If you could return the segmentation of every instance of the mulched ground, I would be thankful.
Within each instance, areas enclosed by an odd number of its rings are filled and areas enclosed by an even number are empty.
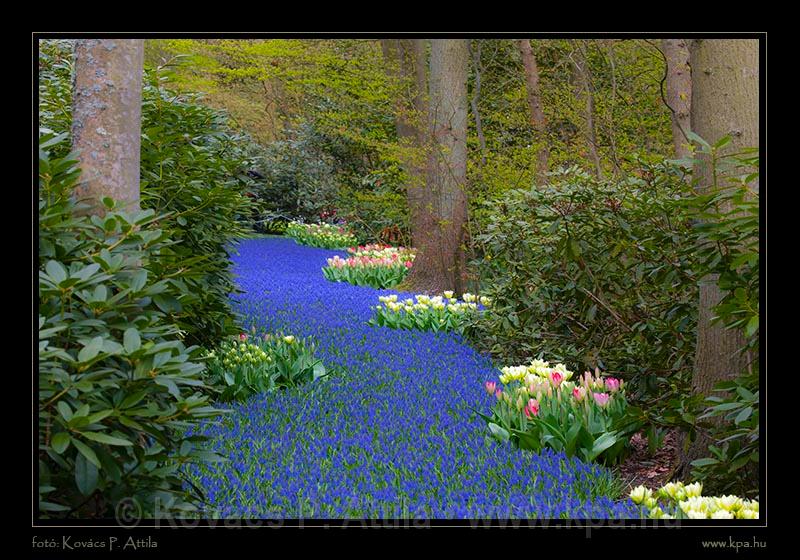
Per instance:
[[[618,470],[620,477],[628,483],[631,488],[642,485],[655,490],[669,481],[678,463],[677,453],[678,439],[678,431],[670,431],[665,436],[661,446],[653,456],[649,455],[647,439],[642,433],[635,434],[631,440],[633,451],[629,457],[619,465]]]

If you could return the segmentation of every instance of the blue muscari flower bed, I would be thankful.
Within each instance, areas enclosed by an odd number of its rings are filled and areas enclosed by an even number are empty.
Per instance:
[[[242,291],[236,301],[246,326],[312,337],[320,344],[319,357],[339,371],[328,378],[296,389],[255,396],[236,405],[223,423],[206,423],[197,430],[211,437],[206,445],[230,461],[188,466],[188,477],[206,492],[207,516],[246,518],[518,518],[613,518],[638,517],[638,511],[630,500],[616,501],[600,494],[612,478],[608,470],[548,451],[536,455],[486,438],[486,425],[469,408],[488,409],[490,401],[481,384],[498,376],[489,358],[474,351],[457,334],[404,331],[366,325],[379,296],[398,292],[328,282],[320,271],[327,258],[340,252],[299,246],[289,239],[244,239],[234,265]]]

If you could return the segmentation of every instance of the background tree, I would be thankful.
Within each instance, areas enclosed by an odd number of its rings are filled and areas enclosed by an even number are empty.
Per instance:
[[[713,143],[728,135],[732,140],[718,156],[740,152],[743,148],[759,146],[759,52],[758,41],[737,39],[729,40],[693,40],[690,48],[692,75],[691,122],[695,134]],[[710,274],[700,279],[696,353],[691,387],[696,395],[707,396],[718,382],[733,379],[748,369],[748,355],[743,352],[746,342],[742,329],[732,329],[713,321],[714,311],[724,294],[718,283],[718,275]],[[699,192],[708,192],[723,185],[724,178],[714,171],[709,154],[699,154],[693,171]],[[691,460],[707,455],[710,441],[701,433],[683,455],[684,475],[689,473]]]
[[[467,198],[465,190],[467,163],[467,76],[469,60],[467,40],[451,40],[431,39],[429,101],[429,129],[431,144],[427,165],[427,195],[420,212],[415,215],[415,227],[421,234],[417,247],[418,255],[407,282],[416,289],[438,293],[448,289],[460,290],[464,283],[463,275],[465,267],[462,247],[467,216]]]
[[[518,41],[525,73],[527,97],[530,113],[530,122],[540,140],[544,140],[546,133],[546,122],[541,100],[539,73],[537,61],[532,49],[530,40],[526,39]],[[545,183],[545,175],[548,169],[549,149],[545,141],[537,151],[536,175],[538,184]]]
[[[691,114],[692,80],[691,69],[689,65],[689,51],[686,39],[663,39],[661,46],[666,62],[666,102],[672,114],[672,134],[675,157],[680,158],[691,157],[690,143],[685,134],[691,130]]]
[[[116,200],[124,210],[134,211],[139,209],[139,191],[143,57],[143,41],[126,39],[86,39],[76,41],[75,76],[72,129],[73,147],[77,152],[82,173],[79,185],[75,191],[76,197],[88,199],[95,212],[102,212],[101,198],[109,196]]]
[[[595,120],[595,97],[592,82],[592,73],[587,58],[587,40],[577,40],[572,55],[576,97],[581,100],[584,106],[583,123],[584,134],[590,158],[593,164],[595,173],[598,178],[603,178],[602,165],[599,154],[598,141]]]
[[[420,210],[426,201],[425,176],[425,148],[427,136],[425,126],[427,115],[426,93],[427,85],[426,52],[426,41],[422,39],[407,40],[383,39],[381,43],[389,77],[395,87],[394,100],[395,124],[396,128],[399,158],[406,176],[405,187],[407,202],[411,216],[411,233],[412,243],[416,244],[423,236],[419,214]]]

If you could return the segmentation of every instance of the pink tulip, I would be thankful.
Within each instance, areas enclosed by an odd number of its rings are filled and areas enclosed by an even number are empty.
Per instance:
[[[241,333],[239,336],[240,341],[245,341],[248,339],[248,335],[245,333]]]
[[[575,387],[572,392],[573,397],[578,401],[582,401],[586,394],[586,390],[582,387]]]
[[[496,387],[496,383],[494,382],[487,381],[485,384],[485,389],[489,395],[493,395],[495,393]]]
[[[527,418],[529,418],[532,416],[538,416],[539,410],[539,402],[535,399],[530,399],[524,410]]]
[[[406,268],[411,268],[412,266],[412,262],[410,261],[406,261],[404,264]]]
[[[553,384],[557,387],[560,385],[563,380],[563,376],[559,372],[555,370],[551,372],[550,378]]]
[[[595,392],[593,395],[594,399],[598,406],[605,407],[608,403],[610,399],[610,395],[606,393],[599,393]]]
[[[607,389],[613,393],[620,389],[620,380],[616,378],[610,377],[605,379],[605,385]]]
[[[499,400],[502,398],[503,392],[501,389],[497,389],[495,393],[494,393],[497,399]]]

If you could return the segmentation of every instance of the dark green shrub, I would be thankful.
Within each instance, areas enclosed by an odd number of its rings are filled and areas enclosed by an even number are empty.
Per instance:
[[[199,104],[194,96],[178,95],[160,86],[158,72],[148,72],[145,77],[142,131],[142,207],[154,209],[158,214],[170,213],[161,224],[177,242],[159,256],[158,263],[167,274],[175,274],[175,281],[185,285],[185,292],[192,295],[177,302],[167,302],[163,308],[185,332],[188,341],[208,346],[215,344],[223,337],[238,332],[231,309],[229,295],[236,290],[230,270],[231,241],[246,235],[250,229],[248,223],[253,212],[251,199],[246,195],[252,180],[243,173],[249,163],[243,159],[241,139],[226,128],[226,116]]]
[[[270,221],[290,221],[296,219],[307,221],[314,221],[319,219],[322,212],[334,206],[338,184],[336,162],[324,147],[324,138],[310,126],[303,126],[291,133],[287,139],[271,143],[265,150],[258,169],[264,180],[260,182],[257,193],[264,208],[260,219]]]
[[[718,493],[732,493],[751,496],[759,493],[758,477],[759,447],[759,409],[760,397],[758,373],[741,375],[732,381],[718,384],[715,388],[715,394],[709,397],[706,403],[707,407],[698,420],[717,419],[722,421],[712,426],[715,443],[709,446],[710,456],[693,461],[692,478],[702,481],[709,490]]]
[[[179,286],[182,296],[178,301],[165,296],[157,298],[156,303],[183,332],[187,343],[211,346],[226,336],[238,332],[230,306],[229,294],[236,289],[229,269],[231,242],[249,231],[254,211],[252,199],[246,195],[254,186],[254,180],[245,174],[251,164],[248,154],[251,146],[243,136],[235,134],[227,127],[225,115],[200,104],[196,96],[175,93],[165,88],[169,78],[168,68],[146,69],[143,90],[141,168],[141,206],[163,216],[157,225],[175,242],[153,256],[152,266]],[[39,69],[40,125],[59,133],[69,133],[71,118],[72,41],[42,41],[40,45]],[[67,150],[56,144],[55,149]]]
[[[478,344],[510,362],[539,356],[589,369],[597,368],[630,381],[635,394],[654,393],[657,388],[687,375],[694,349],[697,283],[687,244],[691,243],[688,220],[683,217],[678,204],[690,189],[677,169],[667,165],[644,166],[640,175],[614,183],[602,182],[575,168],[552,175],[550,185],[524,190],[513,190],[490,210],[487,227],[476,238],[484,259],[477,263],[481,275],[482,293],[490,297],[494,305],[468,329]]]
[[[183,487],[181,464],[216,457],[195,447],[198,437],[183,437],[185,426],[220,413],[209,404],[202,375],[201,349],[182,343],[179,330],[159,302],[180,301],[190,296],[185,285],[168,276],[159,262],[162,253],[175,246],[167,231],[156,226],[166,220],[149,209],[133,215],[116,212],[110,199],[103,200],[108,210],[104,217],[77,217],[71,195],[79,173],[74,157],[53,158],[48,150],[63,151],[64,137],[46,133],[40,137],[39,190],[39,356],[38,384],[39,510],[40,516],[112,517],[121,499],[135,499],[147,517],[156,511],[190,511],[198,496],[191,486]]]
[[[354,232],[361,243],[380,242],[406,246],[410,245],[409,213],[406,198],[399,185],[399,176],[394,172],[371,173],[359,186],[343,186],[339,191],[337,199],[338,217],[345,220],[350,230]]]
[[[759,428],[760,396],[758,366],[759,344],[760,261],[759,242],[759,194],[751,185],[758,182],[759,155],[752,149],[720,157],[719,152],[729,143],[729,138],[723,138],[712,146],[695,136],[699,152],[706,153],[717,172],[712,176],[716,179],[705,194],[686,200],[687,211],[695,220],[694,234],[698,276],[716,275],[718,285],[723,291],[722,299],[714,310],[715,320],[728,328],[743,330],[746,345],[741,350],[746,356],[747,369],[734,379],[717,385],[714,394],[694,409],[698,417],[698,427],[709,431],[715,443],[709,447],[710,456],[694,461],[692,475],[714,493],[758,494]]]

